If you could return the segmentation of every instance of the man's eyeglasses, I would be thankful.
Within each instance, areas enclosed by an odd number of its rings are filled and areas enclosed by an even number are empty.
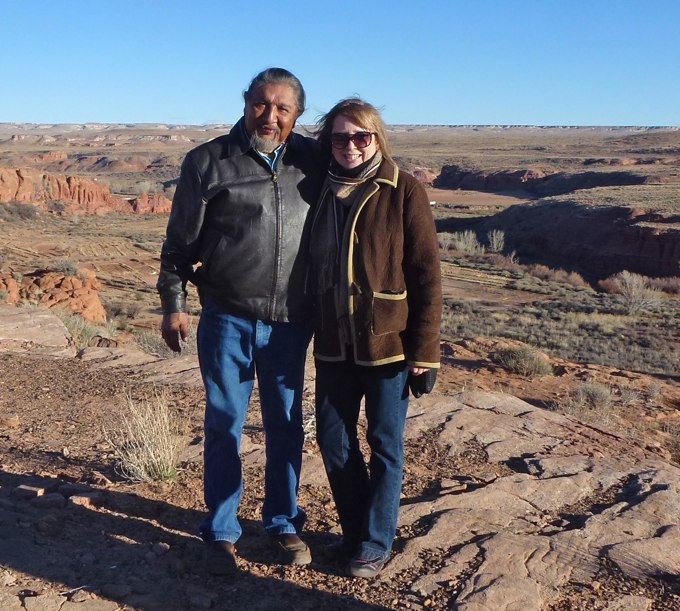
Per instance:
[[[333,148],[338,149],[342,149],[346,148],[351,140],[352,142],[357,148],[362,149],[367,147],[371,144],[372,138],[375,133],[366,131],[361,131],[351,134],[340,132],[332,133],[330,137],[330,141]]]

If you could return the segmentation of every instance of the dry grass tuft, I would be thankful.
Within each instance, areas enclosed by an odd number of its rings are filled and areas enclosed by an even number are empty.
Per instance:
[[[180,435],[183,420],[170,410],[167,398],[163,393],[155,389],[152,396],[136,400],[128,392],[127,397],[127,413],[123,415],[120,430],[115,434],[105,430],[105,436],[113,448],[116,456],[117,468],[123,477],[133,481],[146,482],[175,479],[177,472],[177,463],[184,444]]]
[[[613,397],[611,389],[603,384],[591,381],[578,384],[570,393],[567,402],[562,407],[562,411],[586,422],[596,425],[610,426],[618,413],[613,404]]]
[[[102,333],[102,329],[89,322],[78,313],[70,312],[61,308],[54,308],[53,311],[56,315],[63,323],[73,339],[76,349],[80,350],[88,346],[92,338]]]
[[[508,371],[515,373],[525,378],[531,379],[539,376],[550,375],[553,373],[551,364],[540,352],[529,346],[512,346],[501,349],[493,355],[492,360]]]

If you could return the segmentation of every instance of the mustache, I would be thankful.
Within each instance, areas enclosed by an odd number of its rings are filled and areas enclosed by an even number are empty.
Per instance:
[[[275,123],[272,124],[268,123],[261,123],[257,124],[256,129],[265,128],[272,130],[274,130],[277,134],[281,131],[277,124]]]

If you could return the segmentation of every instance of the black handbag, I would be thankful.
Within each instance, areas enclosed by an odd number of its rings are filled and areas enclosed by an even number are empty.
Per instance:
[[[437,369],[432,368],[419,375],[415,375],[409,371],[408,380],[408,384],[411,392],[414,397],[417,398],[424,394],[430,393],[433,389],[436,381]]]

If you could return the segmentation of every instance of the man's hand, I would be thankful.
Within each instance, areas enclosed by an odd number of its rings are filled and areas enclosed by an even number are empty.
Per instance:
[[[173,351],[179,353],[181,352],[181,341],[186,341],[189,330],[189,318],[187,313],[183,312],[165,314],[162,319],[161,330],[162,337],[169,348]]]
[[[417,367],[410,367],[410,372],[414,375],[420,375],[424,373],[428,370],[427,368]]]

